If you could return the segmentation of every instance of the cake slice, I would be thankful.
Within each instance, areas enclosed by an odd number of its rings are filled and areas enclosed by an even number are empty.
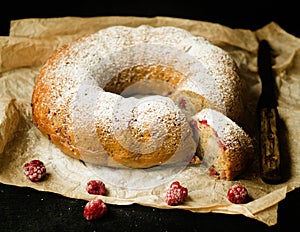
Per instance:
[[[247,132],[236,123],[222,113],[212,109],[205,108],[193,116],[191,123],[194,130],[195,138],[198,142],[196,155],[201,159],[201,165],[209,170],[210,174],[214,176],[218,179],[231,180],[235,178],[244,172],[254,157],[254,150],[253,141]]]

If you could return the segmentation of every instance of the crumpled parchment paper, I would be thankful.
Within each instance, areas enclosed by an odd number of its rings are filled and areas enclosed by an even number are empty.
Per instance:
[[[141,17],[109,16],[87,18],[73,17],[12,20],[9,36],[0,37],[0,182],[5,184],[30,187],[42,191],[47,191],[57,193],[67,197],[89,200],[98,197],[107,203],[119,205],[136,203],[142,205],[168,209],[177,208],[198,213],[204,213],[209,212],[231,214],[241,214],[262,222],[270,226],[277,223],[277,213],[278,203],[285,198],[287,193],[300,186],[300,144],[296,142],[300,135],[300,61],[300,39],[289,34],[274,21],[255,31],[243,29],[234,29],[218,24],[193,20],[165,17],[145,18]],[[278,109],[281,122],[279,130],[282,147],[282,160],[286,179],[284,183],[276,185],[270,185],[262,182],[257,172],[258,158],[244,175],[233,181],[216,180],[194,166],[188,166],[176,175],[176,180],[189,189],[189,197],[183,205],[175,206],[168,206],[163,199],[170,182],[144,189],[132,189],[116,186],[111,183],[106,184],[108,191],[104,196],[97,196],[88,194],[85,189],[87,181],[97,178],[97,171],[82,162],[65,155],[46,138],[33,125],[31,119],[31,97],[35,78],[38,74],[40,67],[56,48],[85,34],[92,33],[100,29],[116,25],[136,26],[144,24],[157,26],[170,25],[185,29],[197,36],[203,36],[230,53],[238,65],[241,76],[245,81],[249,90],[247,98],[251,99],[246,107],[249,112],[249,129],[253,134],[254,139],[257,139],[255,109],[260,92],[261,83],[258,75],[257,56],[259,41],[264,39],[269,42],[276,56],[273,68],[276,78],[276,83],[278,98]],[[42,160],[47,168],[47,176],[42,182],[32,183],[25,178],[22,167],[24,163],[35,158]],[[227,189],[235,183],[239,183],[246,186],[252,199],[250,203],[239,205],[231,204],[227,199]]]

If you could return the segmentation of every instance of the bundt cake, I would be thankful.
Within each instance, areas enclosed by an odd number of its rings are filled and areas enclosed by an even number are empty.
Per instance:
[[[145,24],[137,27],[115,26],[102,29],[93,34],[84,36],[58,49],[43,65],[36,79],[32,96],[32,106],[33,122],[41,132],[57,145],[66,155],[88,162],[111,166],[122,166],[132,168],[148,168],[158,165],[190,161],[197,149],[197,142],[190,124],[192,117],[204,108],[212,108],[236,122],[240,122],[243,117],[243,84],[238,74],[236,65],[228,53],[204,38],[195,36],[186,30],[170,26],[152,27]],[[243,166],[244,159],[239,160],[242,156],[234,156],[237,167],[233,172]],[[215,164],[215,170],[228,177],[233,176]]]

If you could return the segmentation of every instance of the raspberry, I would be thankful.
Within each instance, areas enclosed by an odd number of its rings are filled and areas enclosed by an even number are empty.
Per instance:
[[[105,203],[100,199],[94,199],[96,200],[91,200],[85,205],[84,210],[83,216],[87,219],[85,220],[93,220],[101,218],[107,211],[107,207]]]
[[[181,109],[185,109],[186,110],[187,101],[184,99],[182,97],[179,101],[179,106]]]
[[[209,170],[209,174],[210,176],[214,176],[218,175],[217,171],[212,167],[210,167]]]
[[[170,205],[178,205],[182,204],[185,200],[188,194],[188,189],[180,185],[181,184],[177,181],[176,181],[172,183],[167,191],[165,198],[167,204]]]
[[[28,179],[32,181],[32,182],[36,182],[41,180],[46,174],[46,168],[43,162],[39,160],[31,160],[31,161],[24,164],[23,169],[24,173]]]
[[[245,186],[236,184],[237,185],[234,185],[230,188],[229,189],[227,193],[228,200],[233,203],[238,204],[243,204],[248,202],[249,198],[248,192]]]
[[[104,194],[106,190],[105,185],[101,180],[91,180],[87,183],[86,190],[89,194],[102,195]]]

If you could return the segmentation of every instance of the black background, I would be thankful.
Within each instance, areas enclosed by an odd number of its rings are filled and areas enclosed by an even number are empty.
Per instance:
[[[237,1],[197,0],[199,1],[187,0],[176,1],[168,0],[154,0],[150,1],[134,0],[82,0],[78,2],[67,0],[48,0],[32,1],[5,0],[5,6],[1,6],[0,23],[0,35],[7,35],[9,28],[9,21],[15,19],[37,17],[45,18],[52,17],[75,16],[87,17],[96,16],[109,16],[113,15],[136,16],[152,17],[157,16],[165,16],[192,19],[217,23],[235,28],[243,28],[253,30],[257,29],[272,21],[276,22],[288,32],[296,36],[300,36],[300,15],[296,1],[287,0],[276,2],[267,0]]]
[[[270,227],[256,220],[240,215],[232,215],[212,213],[194,213],[182,210],[165,210],[137,205],[122,206],[108,205],[109,212],[102,218],[96,221],[86,221],[82,214],[86,201],[66,198],[57,194],[37,191],[32,189],[0,184],[0,231],[129,231],[256,231],[289,231],[299,226],[298,218],[300,205],[300,191],[297,189],[287,194],[287,198],[279,203],[278,212],[278,224]],[[72,16],[90,17],[97,16],[140,16],[147,17],[164,16],[191,19],[217,23],[234,28],[240,28],[252,30],[258,29],[273,21],[289,33],[300,38],[300,18],[298,14],[296,5],[287,1],[276,3],[269,1],[192,1],[188,0],[176,1],[123,1],[109,0],[105,1],[87,0],[82,0],[78,2],[53,0],[55,1],[15,1],[1,2],[0,11],[0,36],[8,36],[10,20],[28,18],[42,18]]]

